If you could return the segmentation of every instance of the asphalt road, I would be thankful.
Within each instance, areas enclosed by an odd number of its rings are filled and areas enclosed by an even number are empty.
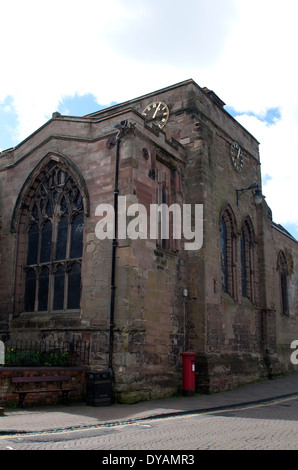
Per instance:
[[[103,464],[123,464],[131,468],[146,464],[171,463],[158,461],[158,457],[163,458],[155,451],[163,451],[162,455],[172,460],[171,464],[195,464],[199,450],[298,450],[298,398],[294,397],[267,403],[221,411],[217,411],[143,420],[121,425],[105,425],[43,433],[11,435],[0,435],[0,450],[92,450],[111,451],[100,454]],[[119,451],[131,451],[127,453],[123,452],[123,461],[112,460],[121,458]],[[138,453],[142,450],[147,452]]]

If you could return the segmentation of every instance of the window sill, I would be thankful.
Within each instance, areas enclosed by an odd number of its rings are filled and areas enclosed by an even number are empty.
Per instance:
[[[221,292],[221,296],[220,301],[221,304],[226,303],[231,304],[233,305],[238,303],[238,301],[229,294],[224,292]]]
[[[169,255],[173,257],[177,257],[178,253],[179,253],[178,250],[173,250],[165,248],[163,248],[160,246],[156,245],[156,247],[154,251],[155,256],[158,258],[158,257],[162,257],[165,255]]]
[[[47,311],[27,312],[23,312],[19,314],[19,317],[32,317],[38,316],[38,318],[42,317],[43,316],[57,316],[75,314],[80,314],[81,310],[79,309],[74,309],[72,310],[65,310]]]
[[[246,306],[255,308],[256,306],[255,302],[254,302],[247,297],[242,297],[242,298],[241,302],[243,306]]]

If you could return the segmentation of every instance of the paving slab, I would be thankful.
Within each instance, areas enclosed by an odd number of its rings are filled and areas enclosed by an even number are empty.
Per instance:
[[[176,397],[138,403],[130,405],[122,404],[114,404],[110,406],[98,407],[88,406],[84,403],[70,403],[70,405],[41,406],[32,408],[17,409],[3,408],[4,413],[0,417],[0,431],[2,435],[8,433],[38,432],[113,424],[157,417],[187,413],[206,412],[212,410],[251,404],[285,397],[298,395],[298,373],[273,380],[266,380],[253,384],[243,386],[234,390],[210,395],[199,395],[192,397]]]

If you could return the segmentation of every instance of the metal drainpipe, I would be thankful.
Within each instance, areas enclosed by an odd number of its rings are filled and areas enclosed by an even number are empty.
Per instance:
[[[120,143],[123,132],[128,126],[126,121],[121,121],[121,123],[114,125],[115,128],[119,129],[118,133],[116,137],[116,152],[115,171],[114,194],[114,237],[112,243],[112,254],[111,277],[111,283],[110,306],[110,312],[109,335],[109,363],[108,367],[113,378],[113,346],[114,336],[113,332],[114,324],[115,298],[115,288],[116,290],[115,282],[116,260],[116,251],[118,244],[117,238],[118,232],[118,198],[119,190],[118,186],[119,178],[120,147]]]

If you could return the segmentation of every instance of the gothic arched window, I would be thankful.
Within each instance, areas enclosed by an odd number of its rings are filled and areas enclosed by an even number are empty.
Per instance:
[[[241,264],[242,296],[247,298],[252,301],[254,300],[254,274],[255,276],[254,267],[254,245],[253,228],[248,217],[244,222],[242,226],[241,235]]]
[[[288,290],[288,268],[286,258],[282,250],[279,254],[278,258],[278,262],[277,266],[279,274],[280,293],[281,299],[281,310],[283,315],[289,315],[289,311]]]
[[[223,292],[227,293],[233,297],[236,297],[235,292],[236,294],[235,263],[235,247],[236,239],[234,234],[235,232],[234,225],[233,216],[230,210],[226,209],[223,213],[221,217],[220,232],[220,241],[221,263],[221,283]]]
[[[35,180],[30,189],[30,196],[27,196],[27,214],[25,224],[25,239],[26,245],[24,295],[24,311],[29,312],[44,312],[80,309],[81,271],[83,245],[84,215],[83,199],[79,189],[72,176],[67,172],[62,164],[52,160]]]
[[[222,291],[228,293],[228,267],[227,246],[227,226],[225,221],[223,217],[222,216],[221,221],[220,237],[221,257],[221,273],[222,287]]]

